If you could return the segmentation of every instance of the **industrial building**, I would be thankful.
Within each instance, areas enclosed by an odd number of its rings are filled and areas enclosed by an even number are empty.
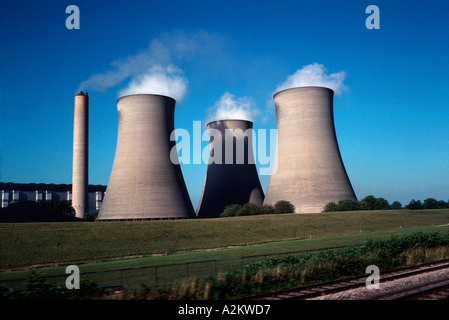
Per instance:
[[[45,201],[61,201],[66,200],[72,202],[72,185],[68,184],[19,183],[6,182],[8,183],[0,182],[0,186],[2,201],[1,208],[7,208],[10,204],[19,202],[32,201],[40,202]],[[101,206],[103,197],[106,190],[106,186],[100,185],[89,185],[87,189],[88,195],[88,203],[87,212],[92,213],[97,212]]]
[[[333,109],[333,90],[323,87],[298,87],[283,90],[274,94],[274,99],[276,112],[277,138],[276,150],[273,167],[277,168],[270,177],[264,203],[273,204],[280,200],[290,201],[296,208],[295,213],[318,213],[322,211],[327,203],[348,199],[357,200],[347,174],[340,154],[335,131]]]
[[[207,124],[209,135],[209,157],[205,180],[201,196],[197,210],[197,217],[215,217],[219,216],[227,205],[236,204],[242,205],[246,203],[253,203],[260,206],[263,203],[264,195],[256,169],[253,152],[252,137],[252,132],[253,122],[244,120],[218,120]]]
[[[170,139],[174,126],[175,100],[167,96],[148,94],[135,94],[121,97],[117,99],[118,120],[118,131],[115,157],[102,207],[96,220],[158,219],[169,218],[191,218],[195,215],[179,164],[175,164],[171,160],[170,155],[172,148],[176,148],[175,142]]]

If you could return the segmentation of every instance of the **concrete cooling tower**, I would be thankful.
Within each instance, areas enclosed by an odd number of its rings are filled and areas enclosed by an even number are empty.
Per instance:
[[[76,213],[76,217],[83,218],[84,214],[88,211],[88,117],[89,101],[87,92],[79,91],[75,94],[74,111],[73,149],[73,161],[72,184],[72,206]]]
[[[227,205],[251,203],[262,205],[264,196],[254,161],[252,142],[252,122],[243,120],[222,120],[211,122],[207,124],[209,135],[209,157],[205,180],[202,193],[197,210],[197,217],[215,217],[219,216]]]
[[[170,157],[171,148],[176,148],[175,142],[169,139],[174,127],[175,100],[166,96],[147,94],[126,95],[117,99],[118,119],[118,131],[116,151],[113,166],[103,202],[96,220],[171,218],[189,218],[195,216],[179,164],[172,164]]]
[[[290,201],[295,207],[295,213],[318,213],[322,211],[327,203],[347,199],[357,200],[343,164],[338,145],[334,126],[333,107],[333,90],[322,87],[299,87],[280,91],[274,94],[278,134],[277,135],[276,154],[274,160],[273,168],[278,168],[272,174],[269,182],[264,203],[273,204],[280,200]]]

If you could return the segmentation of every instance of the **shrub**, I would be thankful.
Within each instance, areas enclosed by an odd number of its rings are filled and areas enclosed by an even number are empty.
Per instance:
[[[338,206],[341,211],[350,211],[361,210],[359,209],[360,207],[358,201],[350,200],[352,199],[343,199],[345,200],[341,200],[338,202]]]
[[[367,240],[362,246],[303,253],[296,255],[289,255],[281,257],[274,257],[248,264],[234,270],[225,272],[218,277],[201,280],[194,279],[185,281],[170,288],[156,288],[145,291],[145,299],[161,300],[170,298],[179,300],[188,299],[207,299],[222,300],[248,296],[259,293],[279,290],[300,285],[305,285],[365,274],[367,266],[373,264],[384,270],[405,266],[411,254],[418,255],[421,262],[435,261],[421,252],[426,248],[440,248],[449,244],[449,234],[433,233],[426,234],[418,232],[413,234],[402,236],[394,236],[389,239],[381,240]]]
[[[270,205],[265,205],[259,206],[255,204],[251,203],[247,203],[243,205],[234,204],[226,206],[224,210],[220,215],[220,217],[246,216],[254,215],[269,214],[294,213],[295,207],[291,203],[287,201],[282,200],[277,202],[274,206]]]
[[[275,213],[279,214],[286,213],[293,213],[295,212],[295,208],[293,204],[292,205],[289,201],[283,200],[279,200],[281,201],[276,202],[274,206],[275,210]]]
[[[220,216],[221,217],[229,217],[236,216],[240,209],[241,209],[241,205],[235,204],[230,205],[226,206],[223,212]]]
[[[361,202],[363,201],[365,205],[367,211],[368,210],[374,210],[374,209],[376,206],[377,199],[372,195],[369,195],[362,199]]]
[[[402,209],[402,204],[400,202],[396,201],[394,201],[391,205],[391,209],[395,210],[399,210]]]
[[[10,288],[0,287],[0,292],[3,298],[12,299],[37,299],[41,300],[58,299],[69,299],[73,300],[84,299],[93,299],[102,297],[102,292],[96,283],[90,280],[80,280],[80,289],[74,290],[68,290],[65,285],[59,285],[48,282],[46,278],[38,274],[33,270],[30,274],[27,280],[25,289],[20,291],[16,291]]]
[[[260,210],[258,205],[251,203],[247,203],[240,207],[241,208],[237,211],[237,215],[240,216],[258,215]]]
[[[388,210],[390,209],[390,205],[388,201],[386,199],[382,198],[377,198],[374,206],[373,210]]]
[[[324,212],[333,212],[340,211],[339,205],[334,202],[329,202],[325,207],[323,211]]]
[[[83,219],[87,221],[95,221],[98,215],[98,211],[97,211],[93,213],[84,213]]]
[[[420,200],[416,201],[414,200],[416,199],[412,199],[408,205],[407,204],[406,208],[412,210],[423,209],[423,205]]]
[[[273,214],[275,213],[275,209],[274,206],[266,204],[264,205],[262,205],[259,209],[260,214]]]

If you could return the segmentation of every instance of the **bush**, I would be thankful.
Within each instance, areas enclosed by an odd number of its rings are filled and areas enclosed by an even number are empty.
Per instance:
[[[377,200],[373,195],[369,195],[360,201],[365,203],[366,210],[374,210],[375,206],[376,207]]]
[[[242,206],[237,204],[234,204],[226,206],[223,212],[224,213],[221,213],[220,217],[228,217],[237,216],[237,212],[238,213]]]
[[[98,211],[97,211],[93,213],[85,213],[83,217],[84,220],[89,221],[95,221],[98,215]]]
[[[274,206],[275,212],[276,214],[289,213],[294,213],[295,211],[295,206],[288,201],[285,200],[281,200],[277,202],[276,203]]]
[[[240,207],[241,208],[237,211],[237,215],[240,216],[258,215],[260,211],[259,206],[255,204],[251,203],[247,203]]]
[[[95,282],[88,280],[80,280],[80,289],[72,290],[68,290],[65,285],[58,285],[53,283],[49,283],[46,278],[40,275],[33,270],[30,274],[26,284],[26,288],[20,291],[16,291],[12,289],[4,287],[0,287],[0,293],[2,298],[11,299],[25,299],[54,300],[69,299],[71,300],[94,299],[102,297],[102,291]]]
[[[394,201],[391,205],[391,209],[395,210],[399,210],[402,209],[402,204],[400,202],[396,201]]]
[[[377,198],[371,195],[370,195],[359,201],[355,200],[347,199],[340,200],[338,203],[332,202],[327,203],[322,212],[350,211],[365,210],[387,210],[391,209],[398,210],[402,209],[402,205],[399,201],[395,201],[390,205],[386,199],[382,198]],[[449,202],[447,203],[444,201],[439,201],[433,198],[426,198],[423,203],[419,200],[412,199],[410,203],[404,207],[411,210],[422,209],[440,209],[449,208]]]
[[[401,236],[396,236],[383,240],[369,239],[361,246],[302,253],[296,255],[278,256],[247,264],[239,268],[225,272],[216,278],[211,277],[204,280],[195,279],[190,282],[185,282],[169,287],[157,287],[152,290],[146,289],[142,297],[153,300],[184,300],[191,299],[204,300],[208,299],[219,300],[225,300],[253,295],[257,293],[275,291],[283,289],[355,276],[366,275],[366,266],[371,265],[376,265],[382,270],[388,270],[410,264],[407,259],[426,248],[436,248],[449,245],[449,233],[418,233]],[[421,262],[428,262],[443,259],[448,256],[446,252],[439,257],[424,256]]]
[[[360,206],[359,202],[354,200],[348,199],[343,199],[345,200],[341,200],[338,202],[338,206],[340,210],[341,211],[351,211],[360,210]]]
[[[428,198],[424,200],[423,207],[425,209],[442,209],[447,208],[449,207],[448,204],[443,201],[439,201],[433,198]]]
[[[26,201],[14,203],[10,204],[9,207],[14,208],[24,208],[31,207],[44,209],[48,211],[52,211],[53,212],[71,217],[75,217],[75,211],[70,202],[66,200],[60,201],[43,201],[39,202],[33,201]]]
[[[255,204],[251,203],[247,203],[243,205],[234,204],[226,206],[220,217],[246,216],[254,215],[271,214],[294,213],[295,207],[288,201],[281,200],[277,202],[274,206],[270,205],[265,205],[259,206]]]
[[[275,209],[274,206],[266,204],[264,205],[262,205],[259,209],[260,214],[264,215],[265,214],[273,214],[275,213]]]
[[[323,211],[324,212],[335,212],[340,211],[339,205],[334,202],[329,202],[325,207]]]
[[[423,209],[423,205],[420,200],[416,201],[414,200],[416,199],[412,199],[410,203],[406,206],[406,208],[412,210]]]

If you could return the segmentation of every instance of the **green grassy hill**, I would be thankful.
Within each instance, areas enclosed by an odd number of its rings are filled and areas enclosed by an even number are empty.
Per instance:
[[[143,256],[182,252],[236,246],[245,246],[248,242],[252,245],[256,244],[298,239],[306,239],[318,237],[371,232],[394,229],[449,224],[449,209],[436,209],[434,210],[405,210],[365,211],[311,214],[291,214],[205,219],[143,221],[113,222],[28,223],[0,224],[1,245],[0,250],[0,268],[4,270],[35,265],[60,264],[98,261],[135,256]]]

